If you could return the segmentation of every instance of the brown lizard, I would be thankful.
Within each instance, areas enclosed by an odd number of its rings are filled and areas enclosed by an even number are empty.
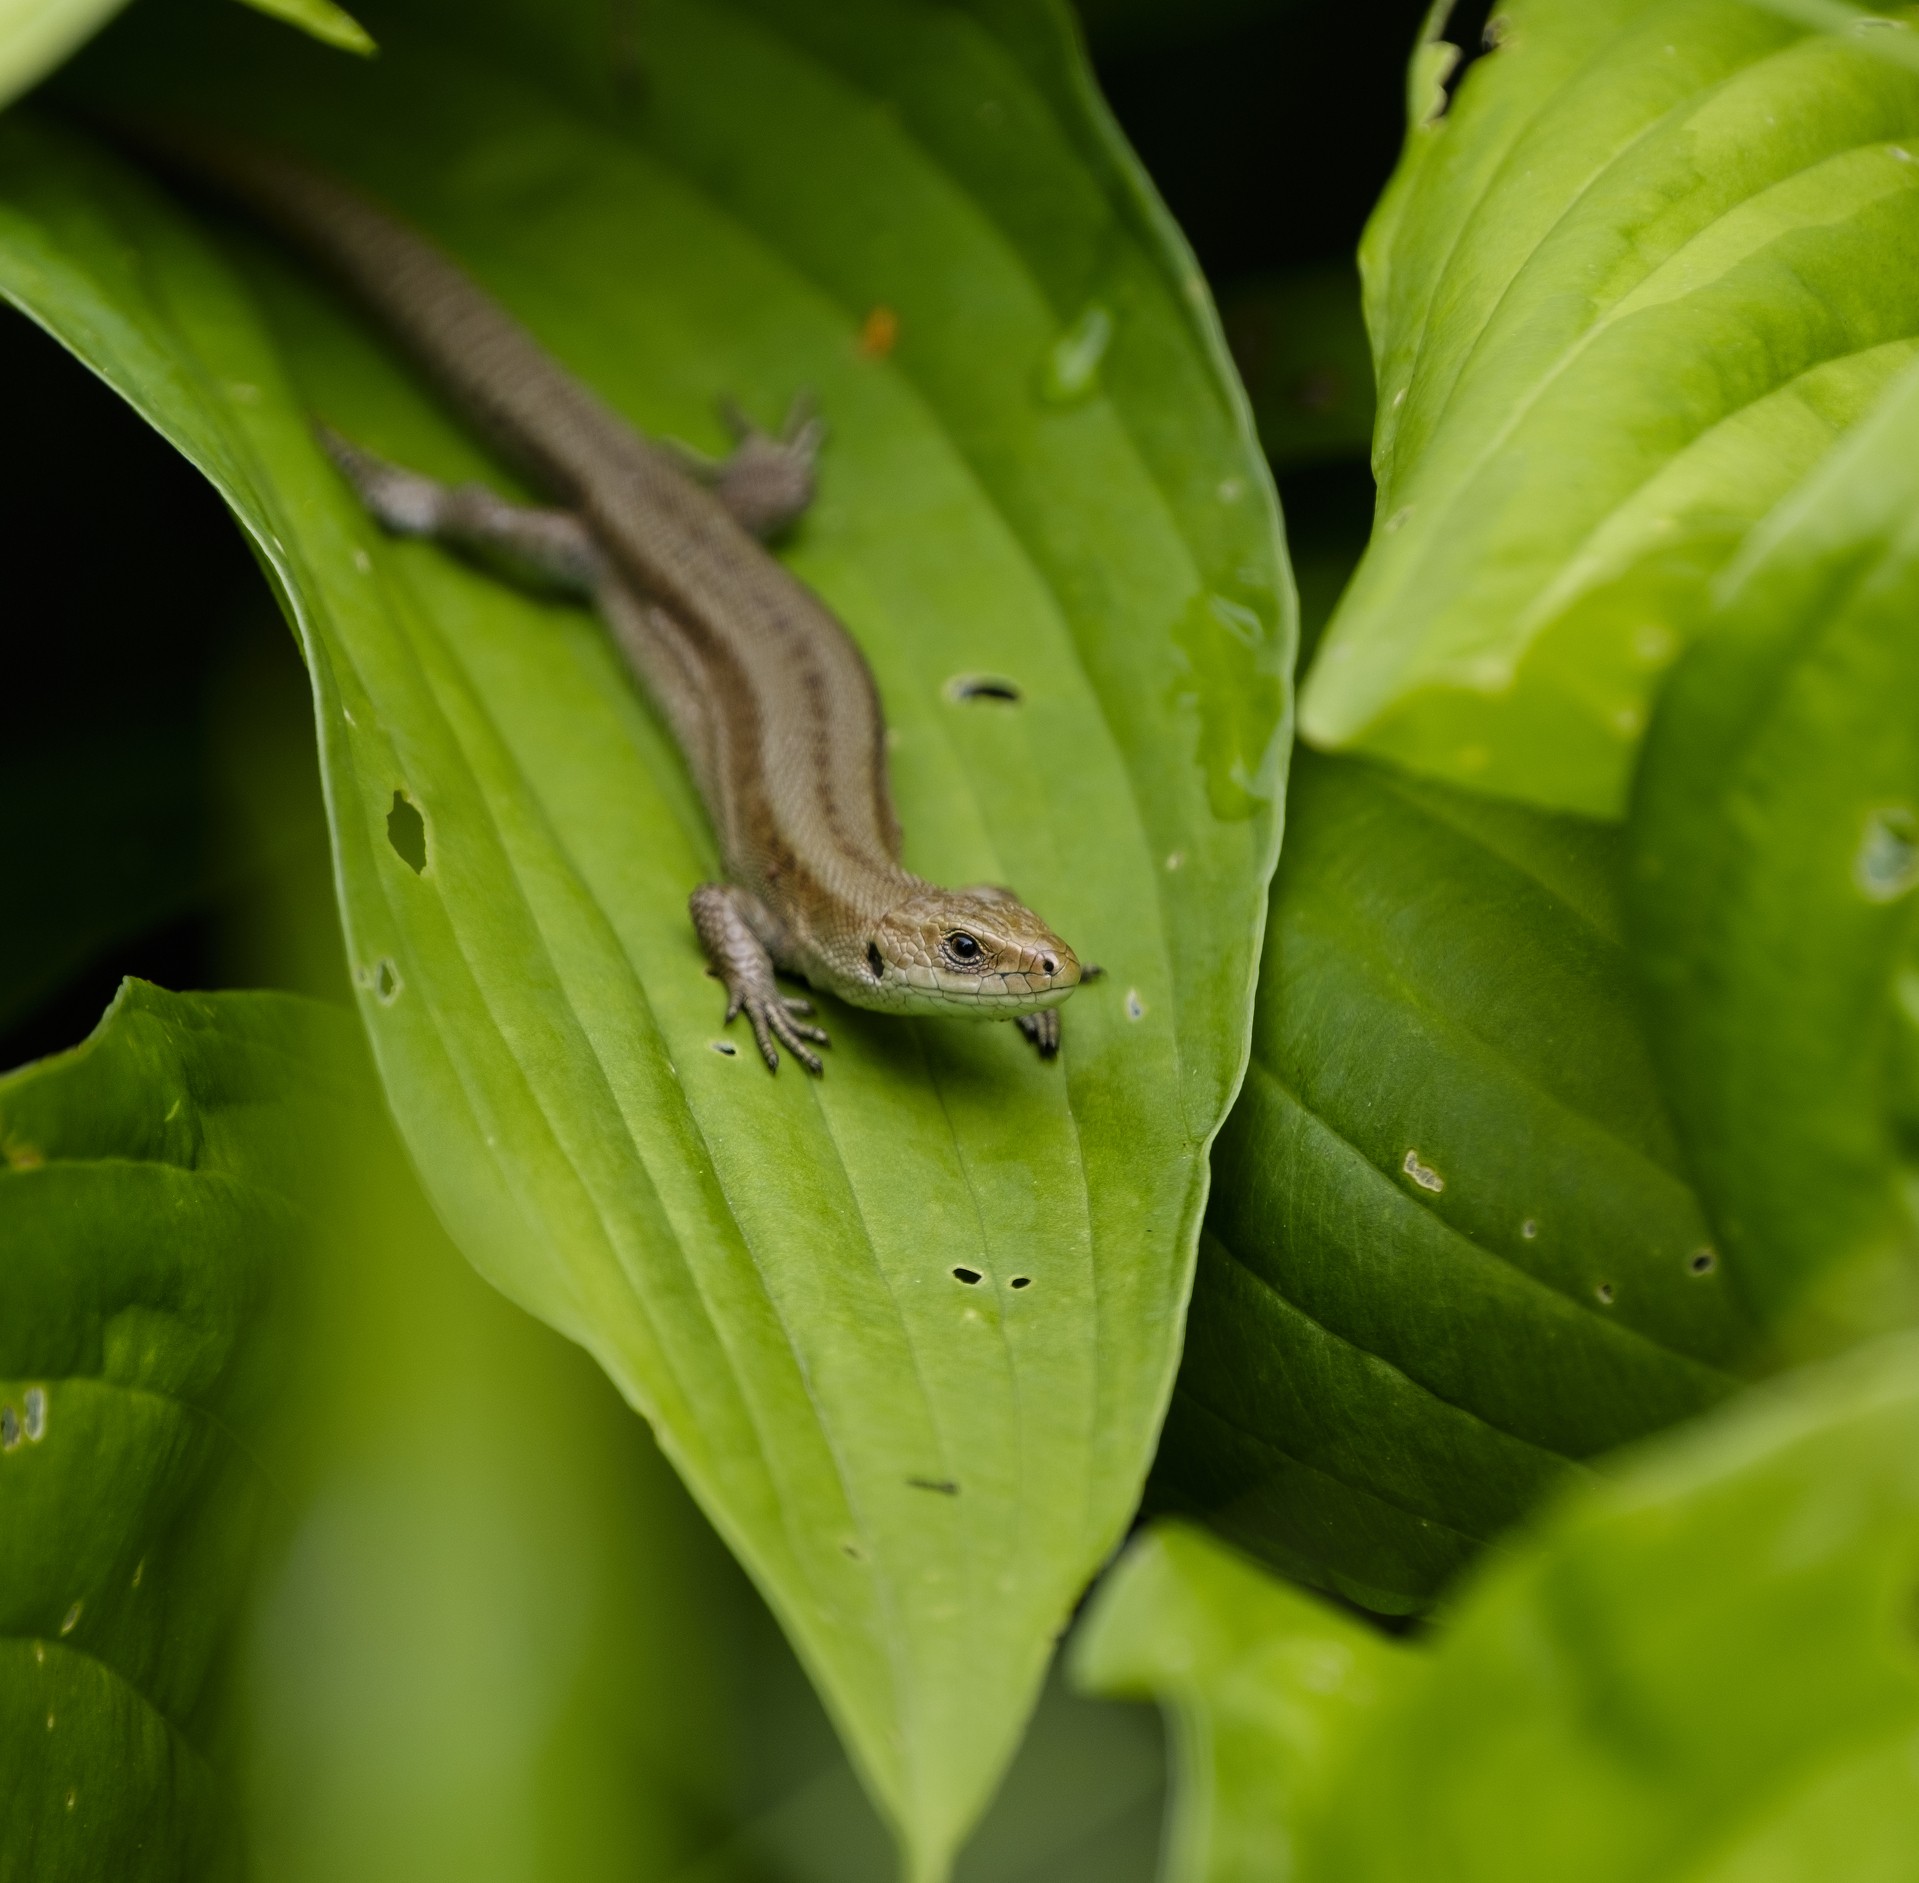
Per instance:
[[[394,534],[426,537],[595,604],[683,753],[713,826],[727,878],[692,890],[690,916],[713,975],[726,986],[728,1022],[744,1011],[771,1071],[782,1043],[813,1073],[822,1070],[810,1003],[779,990],[776,967],[857,1006],[891,1012],[1014,1020],[1045,1058],[1058,1051],[1060,1004],[1092,973],[1038,915],[1001,886],[943,889],[905,870],[890,791],[883,715],[870,669],[841,623],[763,544],[810,501],[820,427],[807,419],[775,439],[741,424],[736,453],[707,477],[619,417],[425,237],[323,173],[261,147],[168,134],[138,141],[252,210],[335,276],[421,365],[457,409],[559,507],[520,506],[479,485],[453,487],[378,459],[323,430],[326,445],[372,515]]]

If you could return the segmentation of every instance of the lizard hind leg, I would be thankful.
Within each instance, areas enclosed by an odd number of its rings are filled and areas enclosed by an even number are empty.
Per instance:
[[[688,908],[711,973],[727,988],[727,1024],[744,1011],[769,1072],[779,1070],[779,1045],[783,1044],[810,1073],[821,1074],[824,1065],[808,1044],[827,1045],[830,1038],[820,1027],[803,1023],[797,1016],[811,1014],[810,1002],[782,994],[775,981],[773,959],[762,931],[772,928],[771,919],[748,893],[731,884],[706,884],[692,892]]]
[[[731,455],[715,463],[681,452],[693,474],[708,485],[743,528],[762,540],[777,538],[810,508],[816,489],[816,462],[826,428],[804,396],[796,399],[778,436],[762,431],[731,398],[720,401],[721,417],[737,441]]]
[[[319,439],[375,520],[391,534],[440,541],[523,586],[588,600],[598,592],[605,574],[602,557],[583,523],[569,512],[513,503],[479,484],[449,485],[381,458],[322,425]]]

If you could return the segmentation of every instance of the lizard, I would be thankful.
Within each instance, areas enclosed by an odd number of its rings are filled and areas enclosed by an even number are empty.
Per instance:
[[[467,424],[550,499],[550,508],[513,502],[481,484],[452,486],[380,458],[320,426],[321,440],[373,519],[395,536],[428,538],[505,574],[593,605],[680,749],[712,827],[725,875],[692,889],[688,912],[709,971],[726,989],[725,1024],[744,1013],[768,1070],[777,1073],[782,1046],[815,1075],[828,1038],[808,1000],[781,990],[782,971],[855,1006],[889,1013],[1012,1019],[1045,1059],[1059,1051],[1059,1005],[1096,972],[1007,887],[943,888],[907,870],[890,786],[885,722],[873,673],[843,624],[767,547],[810,503],[822,426],[798,411],[776,438],[733,416],[736,451],[712,468],[643,435],[554,357],[438,246],[380,205],[303,161],[264,147],[193,135],[134,133],[146,150],[238,203],[329,273],[418,365]]]

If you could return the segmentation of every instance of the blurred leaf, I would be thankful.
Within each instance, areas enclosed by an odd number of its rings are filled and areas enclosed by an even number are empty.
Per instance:
[[[1262,447],[1277,470],[1323,460],[1366,457],[1374,418],[1371,358],[1360,307],[1360,287],[1350,267],[1343,264],[1300,269],[1233,289],[1221,306],[1228,341],[1251,400]]]
[[[378,17],[382,59],[350,66],[275,33],[194,36],[193,13],[134,14],[90,62],[96,91],[219,113],[344,171],[438,236],[608,396],[653,429],[717,444],[716,392],[770,415],[811,386],[834,427],[822,503],[791,553],[864,638],[888,706],[910,864],[932,875],[1019,883],[1110,972],[1072,1014],[1064,1065],[1039,1066],[1011,1031],[833,1013],[834,1066],[816,1086],[714,1051],[719,1014],[684,920],[685,891],[713,871],[711,842],[678,763],[585,614],[540,604],[370,528],[308,438],[307,405],[380,450],[443,473],[487,472],[458,430],[326,297],[248,240],[238,244],[272,330],[222,256],[149,186],[70,136],[18,117],[1,131],[3,284],[205,468],[245,521],[300,621],[315,682],[350,952],[394,1108],[438,1207],[481,1270],[602,1359],[775,1604],[925,1876],[934,1876],[995,1780],[1067,1610],[1132,1510],[1172,1370],[1208,1139],[1236,1081],[1283,761],[1290,595],[1270,497],[1197,276],[1096,104],[1056,14],[1038,9],[661,5],[646,15],[642,105],[583,0],[577,11],[395,9]],[[1040,399],[1049,354],[1098,305],[1113,337],[1076,405]],[[1025,696],[1012,710],[949,698],[955,668],[1009,675]],[[423,815],[429,862],[417,873],[387,840],[396,790]],[[895,351],[876,358],[857,338],[876,304],[894,311]]]
[[[375,42],[354,17],[331,0],[241,0],[247,5],[262,13],[296,27],[322,42],[338,49],[369,56],[377,50]]]
[[[1361,762],[1302,755],[1294,770],[1286,851],[1275,883],[1247,1083],[1214,1150],[1215,1175],[1179,1380],[1153,1490],[1293,1575],[1389,1613],[1423,1606],[1472,1555],[1592,1456],[1706,1407],[1722,1394],[1753,1335],[1684,1175],[1641,1031],[1615,897],[1617,838],[1603,827],[1496,804]]]
[[[0,0],[0,106],[32,87],[124,6],[127,0]]]
[[[316,1004],[270,995],[175,996],[132,980],[84,1047],[0,1080],[0,1656],[8,1670],[0,1685],[0,1872],[46,1883],[205,1878],[237,1874],[233,1808],[213,1767],[222,1661],[243,1599],[270,1488],[254,1453],[284,1355],[269,1313],[302,1253],[321,1137],[333,1114],[372,1092],[352,1024]]]
[[[1111,1696],[1158,1698],[1165,1706],[1176,1749],[1176,1813],[1163,1877],[1169,1883],[1273,1883],[1293,1873],[1292,1827],[1345,1751],[1346,1742],[1403,1675],[1406,1658],[1374,1630],[1266,1575],[1200,1532],[1169,1521],[1140,1536],[1101,1590],[1076,1642],[1072,1670],[1080,1686]]]
[[[1601,816],[1619,816],[1650,701],[1683,636],[1697,593],[1754,522],[1815,463],[1913,355],[1919,316],[1919,76],[1843,37],[1807,33],[1746,0],[1517,0],[1499,9],[1499,47],[1471,67],[1448,114],[1427,54],[1406,153],[1362,248],[1382,407],[1375,447],[1380,527],[1308,676],[1301,727],[1316,744],[1361,749],[1480,789]]]
[[[1471,1589],[1428,1651],[1364,1642],[1350,1624],[1280,1589],[1252,1590],[1215,1544],[1181,1531],[1144,1540],[1107,1583],[1088,1627],[1081,1665],[1101,1688],[1154,1687],[1182,1718],[1182,1745],[1216,1734],[1233,1756],[1219,1765],[1218,1837],[1260,1861],[1175,1871],[1172,1883],[1256,1876],[1268,1883],[1376,1883],[1418,1877],[1422,1883],[1814,1883],[1906,1883],[1919,1845],[1919,1676],[1913,1578],[1919,1555],[1919,1343],[1904,1337],[1750,1394],[1568,1500]],[[1272,1684],[1263,1750],[1245,1669],[1254,1655]],[[1178,1672],[1181,1647],[1195,1644],[1193,1674]],[[1208,1658],[1221,1639],[1239,1644],[1234,1657]]]
[[[1909,374],[1877,413],[1753,535],[1662,703],[1646,753],[1633,818],[1635,914],[1664,1075],[1711,1210],[1754,1305],[1769,1318],[1809,1316],[1789,1337],[1818,1344],[1919,1316],[1919,1138],[1913,1113],[1914,949],[1919,930],[1919,542],[1919,374]]]
[[[124,7],[127,0],[0,0],[0,107],[38,83]],[[243,4],[292,25],[337,48],[365,54],[375,50],[373,41],[350,15],[331,0],[241,0]]]

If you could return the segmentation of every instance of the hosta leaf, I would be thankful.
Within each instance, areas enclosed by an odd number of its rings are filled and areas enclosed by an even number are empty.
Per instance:
[[[381,541],[311,444],[309,407],[375,448],[441,473],[493,475],[465,435],[331,298],[249,235],[212,249],[180,209],[69,135],[16,120],[0,163],[4,288],[131,396],[220,485],[287,594],[313,668],[349,947],[393,1107],[439,1209],[483,1272],[601,1358],[774,1602],[923,1874],[935,1875],[999,1769],[1068,1607],[1130,1512],[1170,1381],[1208,1139],[1235,1083],[1277,814],[1290,599],[1271,499],[1196,276],[1094,101],[1059,17],[1027,6],[662,4],[632,46],[578,8],[396,7],[370,15],[382,58],[350,64],[226,14],[133,14],[89,62],[93,94],[221,118],[317,156],[430,230],[607,396],[649,428],[718,447],[717,393],[769,418],[809,387],[833,426],[822,501],[790,553],[867,647],[891,721],[908,864],[946,879],[1012,881],[1110,972],[1070,1015],[1064,1062],[1041,1066],[1010,1031],[831,1014],[833,1064],[817,1086],[727,1054],[683,910],[714,856],[682,769],[587,615],[523,598],[426,548]],[[1014,706],[947,684],[981,673],[1017,684]]]
[[[1908,374],[1877,414],[1754,534],[1661,704],[1637,789],[1632,829],[1637,937],[1656,1011],[1662,1068],[1705,1195],[1755,1303],[1771,1318],[1805,1318],[1790,1337],[1817,1343],[1919,1315],[1919,1125],[1913,1104],[1919,914],[1919,734],[1912,711],[1919,688],[1919,374]]]
[[[1276,879],[1247,1083],[1214,1150],[1214,1179],[1180,1379],[1154,1479],[1156,1493],[1295,1575],[1385,1611],[1420,1607],[1471,1555],[1593,1455],[1701,1409],[1722,1394],[1752,1335],[1679,1160],[1638,1021],[1615,895],[1617,836],[1602,827],[1489,802],[1354,760],[1305,757],[1295,768],[1286,852]]]
[[[270,1489],[255,1452],[284,1351],[272,1314],[302,1251],[326,1110],[369,1098],[359,1043],[344,1018],[312,1003],[267,995],[177,996],[131,981],[85,1047],[0,1080],[0,1747],[0,1870],[49,1883],[194,1879],[235,1874],[234,1808],[214,1770],[220,1666],[243,1598]]]
[[[1496,48],[1468,71],[1452,107],[1421,85],[1406,155],[1362,250],[1382,409],[1375,442],[1379,520],[1372,546],[1318,654],[1302,698],[1302,729],[1318,744],[1361,749],[1476,788],[1597,815],[1618,816],[1658,679],[1678,651],[1701,584],[1914,355],[1919,316],[1919,72],[1874,55],[1857,36],[1812,33],[1747,0],[1517,0],[1499,9]]]
[[[1214,1834],[1257,1861],[1177,1871],[1169,1882],[1378,1883],[1414,1877],[1433,1883],[1726,1883],[1841,1877],[1890,1883],[1910,1876],[1919,1827],[1919,1659],[1913,1644],[1913,1568],[1919,1546],[1919,1344],[1902,1337],[1742,1398],[1567,1500],[1465,1595],[1431,1649],[1386,1646],[1282,1588],[1258,1588],[1210,1542],[1176,1530],[1144,1538],[1105,1586],[1084,1638],[1080,1666],[1099,1688],[1157,1691],[1182,1722],[1181,1745],[1221,1744]]]
[[[1205,1534],[1175,1521],[1158,1524],[1138,1538],[1102,1589],[1072,1648],[1071,1666],[1076,1682],[1105,1696],[1158,1699],[1165,1708],[1175,1748],[1177,1786],[1162,1883],[1278,1883],[1294,1874],[1293,1828],[1315,1790],[1339,1765],[1348,1739],[1404,1674],[1407,1658],[1374,1629],[1273,1578]]]

